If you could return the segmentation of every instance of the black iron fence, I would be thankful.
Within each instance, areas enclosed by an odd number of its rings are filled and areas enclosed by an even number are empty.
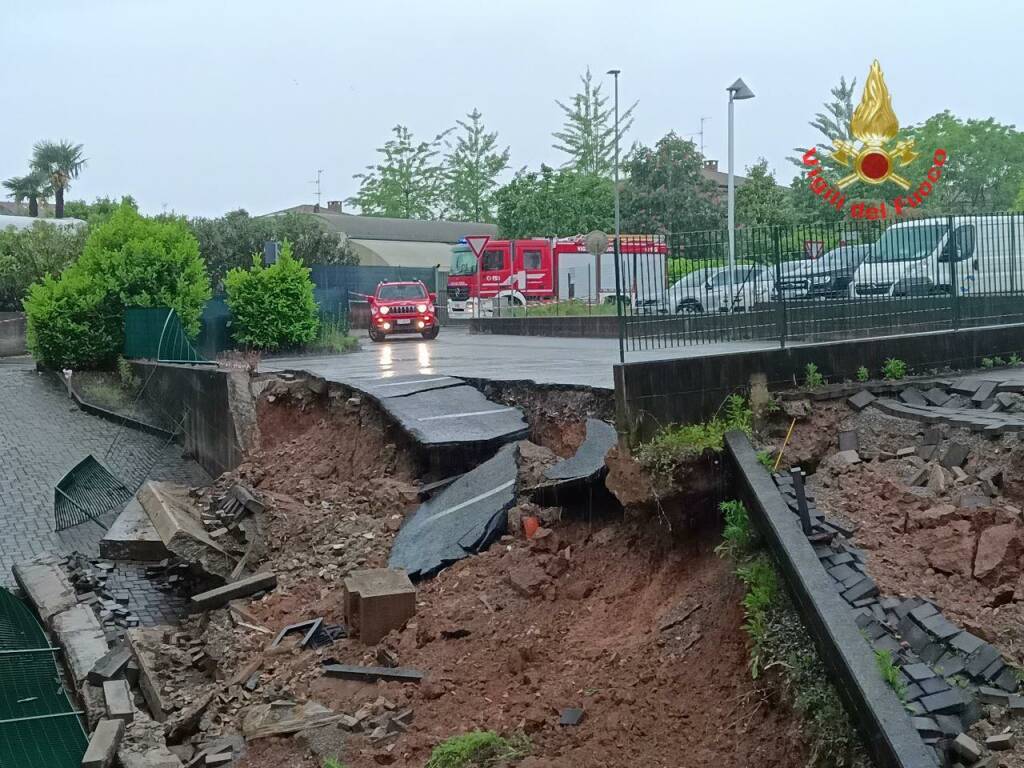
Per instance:
[[[737,228],[731,250],[728,230],[683,233],[651,239],[651,248],[637,248],[616,260],[620,337],[625,351],[739,340],[806,341],[893,334],[1024,321],[1024,213],[947,217],[892,222],[863,220],[790,227]]]

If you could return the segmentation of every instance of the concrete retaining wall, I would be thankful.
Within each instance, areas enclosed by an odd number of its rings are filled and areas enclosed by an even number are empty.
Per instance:
[[[853,614],[836,589],[771,477],[759,463],[755,452],[746,436],[737,431],[726,435],[727,453],[735,476],[738,495],[748,508],[752,520],[771,551],[794,603],[813,639],[830,677],[862,737],[863,742],[877,768],[934,768],[937,764],[932,752],[925,746],[898,698],[881,677],[872,650],[855,623]]]
[[[613,315],[591,316],[584,316],[557,317],[475,318],[468,320],[471,333],[534,336],[605,338],[618,338],[619,330],[619,318]]]
[[[621,364],[614,367],[617,428],[634,439],[647,439],[666,424],[700,422],[715,413],[730,393],[745,390],[753,373],[765,373],[770,387],[787,387],[802,381],[806,365],[813,362],[829,381],[853,380],[859,367],[864,365],[876,376],[887,358],[897,358],[906,362],[911,372],[925,372],[932,369],[977,367],[983,357],[1008,356],[1015,352],[1024,355],[1024,323],[999,326],[801,345],[786,348]]]
[[[146,385],[144,397],[176,420],[183,419],[184,447],[211,476],[216,477],[241,463],[244,451],[250,443],[254,426],[254,403],[248,387],[249,374],[244,371],[226,370],[204,366],[157,364],[146,362],[132,362],[137,374]]]
[[[14,312],[0,312],[0,357],[22,355],[27,353],[26,339],[27,325],[24,313]]]

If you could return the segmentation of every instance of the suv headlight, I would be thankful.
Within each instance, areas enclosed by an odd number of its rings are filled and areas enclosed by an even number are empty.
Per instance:
[[[385,315],[389,313],[389,307],[387,306],[381,306],[379,310],[381,315]]]
[[[427,312],[428,308],[427,304],[421,303],[416,306],[416,308],[417,312],[422,314]]]

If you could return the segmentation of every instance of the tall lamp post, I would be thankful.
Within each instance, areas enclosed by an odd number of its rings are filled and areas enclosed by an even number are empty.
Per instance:
[[[613,253],[615,261],[617,314],[621,317],[622,309],[618,290],[621,284],[620,275],[621,270],[620,259],[620,203],[619,180],[619,140],[620,136],[619,121],[619,69],[611,69],[606,73],[613,76],[614,80],[614,177],[614,242]],[[624,344],[620,321],[619,345],[620,349],[620,362],[624,362]],[[597,294],[600,299],[600,284],[597,285]],[[600,279],[600,269],[598,268],[598,282]],[[600,256],[597,263],[600,264]]]
[[[735,293],[735,194],[734,167],[734,101],[753,98],[754,94],[739,77],[727,90],[729,94],[728,111],[728,179],[727,194],[729,251],[728,255],[729,273],[728,281],[729,289],[729,313],[734,310],[736,298]]]

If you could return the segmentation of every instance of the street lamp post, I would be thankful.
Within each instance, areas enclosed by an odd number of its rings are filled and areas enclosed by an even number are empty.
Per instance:
[[[621,284],[620,275],[621,268],[620,261],[620,202],[619,179],[619,139],[620,135],[619,122],[619,75],[622,70],[612,69],[606,72],[614,77],[614,167],[613,171],[614,185],[614,239],[613,254],[615,261],[616,287],[616,296],[617,314],[621,315],[622,311],[620,297],[618,293]],[[624,344],[620,320],[619,346],[620,350],[620,362],[624,362]],[[597,293],[600,302],[600,269],[598,266],[597,275]],[[600,264],[600,256],[597,263]]]
[[[753,98],[754,94],[742,80],[738,78],[727,90],[729,94],[728,113],[728,181],[727,192],[729,260],[729,269],[728,282],[729,288],[729,302],[728,311],[733,312],[735,305],[735,193],[734,168],[734,101]]]

